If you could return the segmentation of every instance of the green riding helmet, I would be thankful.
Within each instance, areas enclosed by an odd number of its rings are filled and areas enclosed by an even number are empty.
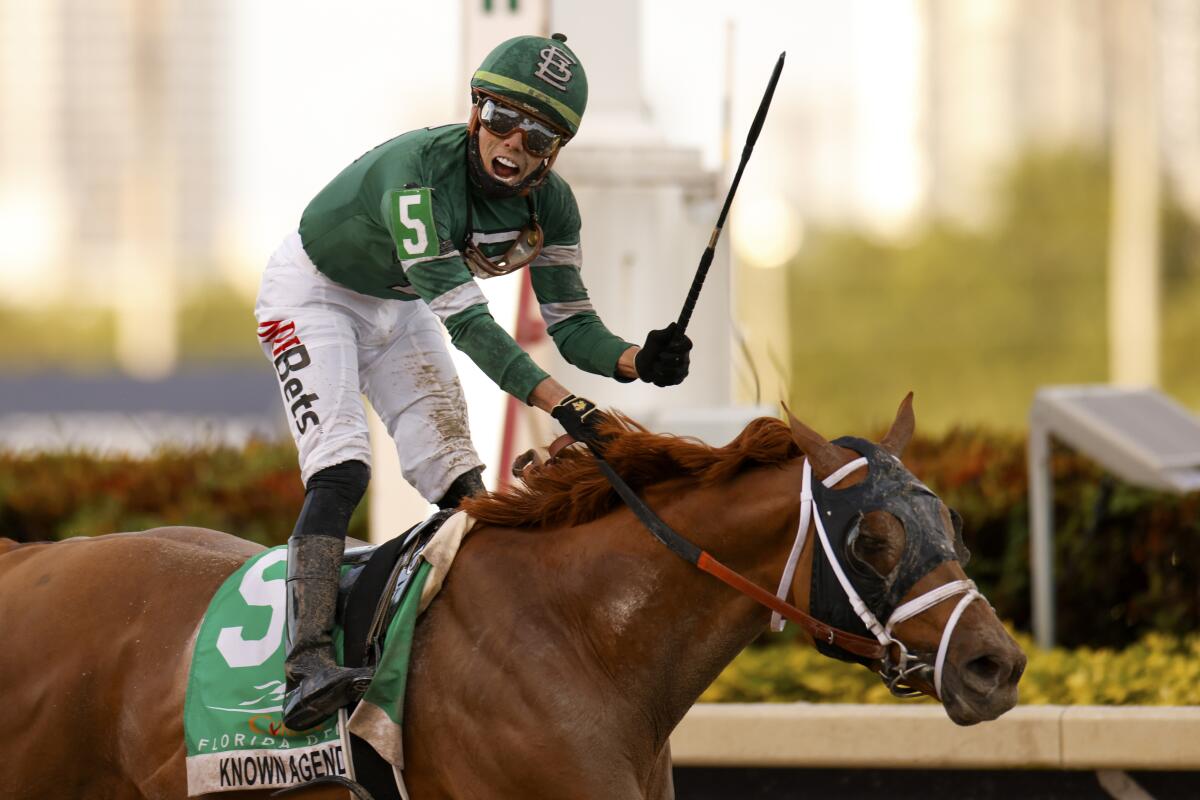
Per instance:
[[[587,103],[587,78],[579,59],[565,43],[567,37],[556,33],[550,38],[535,36],[519,36],[501,43],[486,56],[470,81],[471,88],[489,92],[550,122],[564,131],[570,138],[576,134]]]

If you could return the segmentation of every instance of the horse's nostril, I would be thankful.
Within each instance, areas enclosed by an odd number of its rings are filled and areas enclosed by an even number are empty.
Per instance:
[[[984,655],[971,660],[966,666],[967,674],[980,683],[996,686],[1005,668],[1001,662],[992,656]]]

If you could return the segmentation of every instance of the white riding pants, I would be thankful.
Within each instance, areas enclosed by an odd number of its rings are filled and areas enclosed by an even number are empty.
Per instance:
[[[370,464],[368,426],[361,395],[365,394],[395,441],[404,478],[431,504],[442,498],[456,476],[482,464],[471,441],[464,395],[438,319],[423,301],[388,300],[361,294],[338,284],[320,273],[304,251],[298,232],[288,236],[270,259],[264,273],[255,308],[260,343],[278,378],[287,422],[297,446],[304,483],[316,472],[350,459]]]

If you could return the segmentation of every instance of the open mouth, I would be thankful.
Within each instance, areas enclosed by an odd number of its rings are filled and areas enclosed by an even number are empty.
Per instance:
[[[503,156],[498,156],[493,158],[491,164],[493,172],[498,178],[508,181],[520,174],[520,167],[513,161]]]

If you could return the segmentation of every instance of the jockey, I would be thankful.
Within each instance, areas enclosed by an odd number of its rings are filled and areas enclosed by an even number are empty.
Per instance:
[[[296,232],[287,237],[266,266],[255,310],[262,348],[275,367],[307,490],[288,548],[285,724],[294,730],[312,727],[365,690],[371,670],[337,667],[331,643],[340,562],[349,520],[365,491],[369,476],[368,427],[360,394],[366,395],[396,443],[404,477],[428,500],[446,509],[483,490],[481,461],[471,442],[463,394],[440,328],[504,391],[552,415],[572,437],[595,446],[599,413],[591,401],[574,395],[537,365],[494,320],[476,280],[528,267],[541,312],[561,356],[576,367],[623,382],[639,379],[662,387],[678,384],[688,375],[690,342],[674,325],[650,332],[641,348],[608,331],[593,309],[581,276],[580,217],[570,186],[551,169],[560,150],[577,132],[587,101],[587,76],[563,35],[521,36],[501,43],[484,60],[470,81],[473,105],[468,123],[412,131],[382,144],[350,164],[308,203]]]

